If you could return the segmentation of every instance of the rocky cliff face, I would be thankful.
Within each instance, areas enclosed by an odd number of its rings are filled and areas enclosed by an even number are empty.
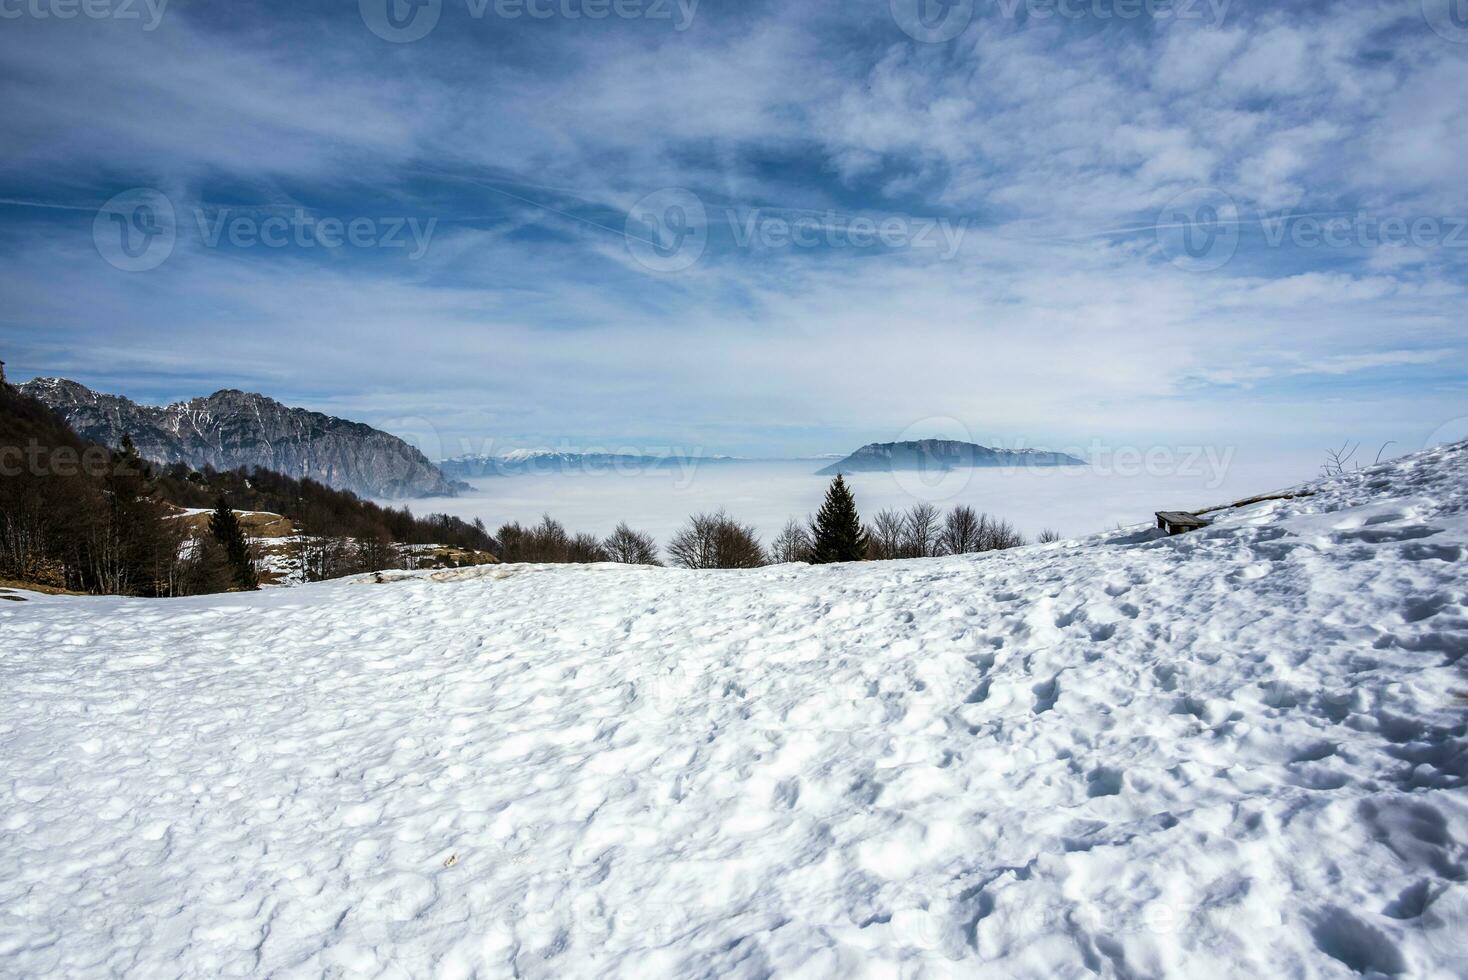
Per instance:
[[[308,478],[367,497],[395,498],[453,494],[461,485],[448,480],[428,459],[403,440],[369,426],[286,405],[259,394],[228,390],[162,407],[140,405],[124,397],[96,392],[74,381],[36,378],[19,388],[59,412],[82,437],[116,447],[126,432],[145,458],[166,463],[180,462],[196,468],[262,467],[297,478]]]

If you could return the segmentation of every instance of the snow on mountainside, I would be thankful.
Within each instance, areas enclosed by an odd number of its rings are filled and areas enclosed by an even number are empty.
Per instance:
[[[399,438],[367,425],[285,405],[263,395],[230,390],[161,407],[141,405],[121,396],[96,392],[76,382],[55,378],[38,378],[19,386],[19,391],[52,407],[83,438],[116,447],[127,432],[144,458],[166,463],[181,462],[195,468],[209,466],[226,471],[240,466],[265,468],[297,478],[308,478],[367,497],[412,497],[454,494],[457,487],[417,450]]]
[[[684,976],[1303,977],[1468,975],[1468,698],[1468,444],[1370,467],[1299,496],[1220,512],[1213,527],[1167,539],[1143,528],[1005,552],[917,561],[716,572],[613,566],[497,566],[313,585],[282,592],[160,601],[32,595],[0,605],[0,971],[5,976]]]

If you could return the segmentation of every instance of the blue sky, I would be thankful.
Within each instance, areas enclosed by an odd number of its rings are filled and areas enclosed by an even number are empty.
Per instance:
[[[1146,3],[1142,0],[864,0],[848,3],[536,0],[535,17],[517,0],[199,3],[92,0],[90,16],[60,0],[0,0],[0,260],[0,350],[12,379],[57,374],[146,401],[169,401],[232,386],[382,426],[414,438],[432,455],[521,446],[699,447],[708,452],[781,455],[842,451],[864,442],[943,433],[1004,445],[1230,445],[1313,451],[1346,440],[1414,447],[1468,415],[1468,191],[1468,11],[1441,0],[1388,3]]]

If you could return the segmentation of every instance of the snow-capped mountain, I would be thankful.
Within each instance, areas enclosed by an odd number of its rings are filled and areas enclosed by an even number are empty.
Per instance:
[[[195,468],[262,467],[297,478],[308,478],[369,497],[392,498],[450,495],[459,488],[411,445],[392,435],[362,424],[299,408],[291,408],[263,395],[230,389],[161,407],[138,404],[123,396],[96,392],[72,380],[42,377],[18,386],[22,393],[38,399],[62,415],[82,438],[116,447],[126,432],[144,458],[165,463],[181,462]]]
[[[993,448],[961,441],[940,439],[926,439],[913,441],[868,444],[817,472],[824,474],[913,470],[946,470],[967,467],[1084,465],[1084,461],[1068,454],[1034,449],[1009,450]]]
[[[1208,514],[1212,526],[1170,538],[1145,523],[1080,540],[940,559],[715,571],[625,566],[512,565],[388,574],[276,592],[155,600],[7,593],[0,605],[0,972],[8,976],[947,977],[1468,977],[1468,735],[1463,657],[1468,653],[1468,444],[1458,444]]]

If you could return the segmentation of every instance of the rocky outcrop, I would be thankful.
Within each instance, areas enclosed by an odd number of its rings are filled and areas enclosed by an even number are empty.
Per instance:
[[[308,478],[367,497],[392,498],[450,495],[463,486],[446,478],[426,457],[401,439],[367,425],[284,405],[264,395],[230,390],[161,407],[141,405],[121,396],[100,393],[66,379],[42,378],[19,386],[21,391],[55,409],[84,438],[116,447],[126,432],[143,457],[159,462],[225,469],[262,467],[297,478]]]

